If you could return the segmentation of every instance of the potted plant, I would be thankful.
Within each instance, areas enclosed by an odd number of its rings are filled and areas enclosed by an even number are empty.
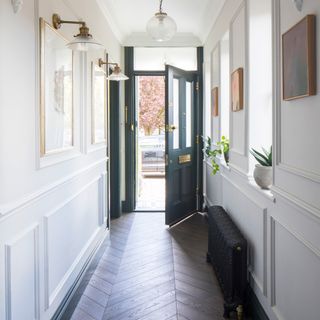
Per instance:
[[[252,148],[250,152],[254,157],[257,160],[258,164],[256,164],[253,175],[256,183],[263,189],[269,189],[272,184],[272,147],[270,147],[270,151],[266,150],[267,149],[262,148],[262,152],[258,152],[258,151]]]
[[[219,140],[216,144],[217,148],[213,150],[212,149],[212,142],[210,137],[207,137],[207,139],[204,139],[205,149],[204,147],[204,152],[209,159],[211,160],[212,168],[213,168],[212,173],[214,176],[220,169],[219,165],[217,162],[217,156],[223,154],[224,158],[227,164],[229,161],[229,139],[228,139],[224,136],[222,136],[220,142]]]

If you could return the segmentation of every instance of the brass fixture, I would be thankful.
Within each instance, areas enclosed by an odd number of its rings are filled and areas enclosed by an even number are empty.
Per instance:
[[[179,164],[183,164],[191,162],[191,154],[188,154],[184,155],[180,155],[178,158],[178,162]]]
[[[238,305],[238,307],[236,309],[237,315],[237,319],[239,320],[243,320],[244,316],[244,314],[243,305]]]
[[[109,80],[114,81],[128,80],[129,79],[126,75],[121,72],[121,69],[117,63],[112,63],[105,61],[104,61],[100,58],[99,57],[98,63],[99,67],[102,67],[104,65],[113,65],[114,67],[112,71],[112,73],[108,78]]]
[[[85,21],[80,21],[62,20],[60,16],[56,13],[52,15],[52,24],[55,29],[60,29],[62,24],[76,24],[80,25],[79,30],[79,34],[75,35],[74,36],[75,40],[70,42],[67,46],[74,50],[81,51],[86,51],[89,49],[98,50],[96,49],[101,49],[102,45],[98,42],[94,41],[92,36],[89,32],[89,28],[87,26]]]
[[[172,132],[178,128],[174,125],[166,125],[165,127],[165,131],[170,133],[171,132]]]

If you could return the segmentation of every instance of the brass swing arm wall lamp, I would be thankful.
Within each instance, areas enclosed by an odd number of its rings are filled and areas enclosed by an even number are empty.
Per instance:
[[[112,73],[108,78],[109,80],[114,81],[118,81],[127,80],[129,79],[126,75],[121,72],[121,69],[117,63],[112,63],[103,61],[101,58],[98,60],[98,64],[100,68],[101,67],[104,65],[113,65],[114,67]]]
[[[55,13],[52,17],[52,24],[55,29],[60,29],[62,24],[76,24],[80,25],[79,32],[80,33],[74,36],[75,39],[67,44],[67,48],[68,47],[73,50],[79,51],[98,50],[102,48],[102,45],[94,40],[92,36],[89,32],[89,29],[84,21],[78,21],[62,20],[59,15]]]

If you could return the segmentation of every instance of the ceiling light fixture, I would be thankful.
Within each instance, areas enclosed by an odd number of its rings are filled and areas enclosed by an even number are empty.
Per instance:
[[[160,42],[163,41],[167,41],[171,39],[175,34],[177,31],[177,26],[174,20],[170,17],[166,13],[162,11],[162,4],[163,0],[160,0],[159,11],[148,22],[146,27],[147,31],[153,39]]]
[[[101,67],[104,65],[113,65],[114,67],[111,75],[108,76],[108,79],[111,81],[121,81],[130,79],[126,75],[122,73],[120,68],[118,64],[116,63],[111,63],[103,61],[101,58],[98,60],[98,64],[100,68]]]
[[[60,16],[57,14],[53,14],[52,19],[53,28],[58,29],[60,28],[62,24],[77,24],[81,25],[79,29],[79,34],[78,34],[74,36],[74,40],[68,43],[67,47],[73,50],[78,51],[98,50],[102,48],[102,45],[94,40],[89,32],[89,29],[84,21],[73,21],[61,20]]]

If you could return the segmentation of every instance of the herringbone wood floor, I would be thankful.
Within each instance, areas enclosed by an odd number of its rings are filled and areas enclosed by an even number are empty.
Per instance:
[[[164,213],[133,213],[125,215],[119,219],[112,221],[111,232],[111,242],[103,254],[96,267],[92,272],[78,303],[71,317],[72,320],[122,320],[127,319],[138,320],[186,320],[209,320],[222,319],[223,309],[223,297],[211,266],[206,263],[207,235],[207,227],[205,219],[201,214],[197,214],[173,228],[169,229],[164,225]]]

